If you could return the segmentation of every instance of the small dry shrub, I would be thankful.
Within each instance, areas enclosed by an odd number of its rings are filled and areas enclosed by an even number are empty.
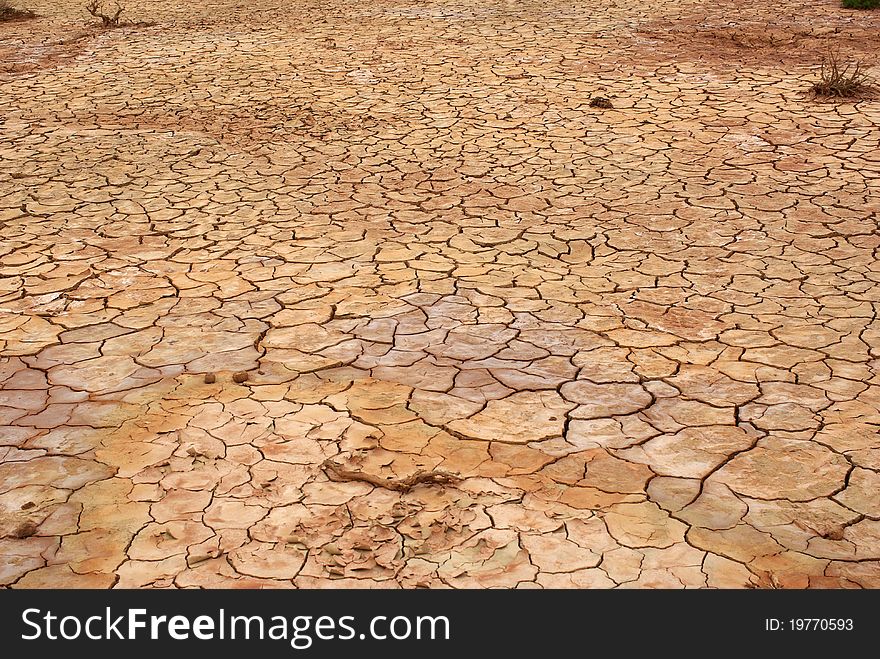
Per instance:
[[[867,95],[873,90],[872,81],[869,75],[865,72],[861,61],[850,62],[844,64],[841,60],[839,51],[833,50],[823,58],[819,81],[813,84],[811,90],[816,96],[840,98],[856,98]]]
[[[880,0],[843,0],[841,5],[845,8],[852,9],[876,9],[880,8]]]
[[[0,22],[19,20],[25,20],[35,18],[36,14],[32,11],[15,8],[9,4],[9,0],[0,0]]]
[[[95,17],[101,19],[103,27],[118,27],[120,24],[120,17],[124,9],[117,1],[115,13],[111,14],[105,12],[101,0],[90,0],[89,4],[85,6],[88,13]]]

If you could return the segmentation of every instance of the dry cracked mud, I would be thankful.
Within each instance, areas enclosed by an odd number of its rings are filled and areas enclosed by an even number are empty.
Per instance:
[[[825,48],[838,44],[853,58],[879,52],[880,13],[843,11],[836,0],[606,2],[401,0],[195,3],[148,0],[130,4],[124,17],[156,24],[99,30],[74,0],[26,2],[41,18],[0,27],[0,584],[10,587],[660,587],[880,587],[880,231],[880,102],[819,103],[806,94]]]

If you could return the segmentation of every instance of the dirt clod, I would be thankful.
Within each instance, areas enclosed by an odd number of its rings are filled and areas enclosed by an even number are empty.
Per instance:
[[[20,524],[9,533],[9,537],[17,539],[24,539],[35,535],[38,529],[37,525],[31,521],[27,521]]]

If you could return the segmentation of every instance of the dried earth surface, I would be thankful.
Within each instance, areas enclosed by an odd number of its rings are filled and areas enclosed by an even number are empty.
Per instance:
[[[880,587],[880,232],[880,101],[822,103],[806,94],[824,52],[837,45],[850,59],[880,53],[880,12],[843,11],[836,0],[618,2],[381,0],[268,2],[140,0],[122,16],[138,23],[104,31],[73,1],[29,0],[39,18],[0,26],[0,584],[12,587],[648,587]]]

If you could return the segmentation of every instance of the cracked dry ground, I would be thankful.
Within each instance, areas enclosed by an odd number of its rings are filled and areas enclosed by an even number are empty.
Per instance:
[[[17,587],[880,587],[880,322],[878,102],[823,104],[805,96],[821,52],[835,42],[855,57],[879,50],[879,13],[841,11],[836,0],[801,2],[653,2],[309,2],[183,3],[143,0],[128,14],[157,24],[102,31],[86,27],[79,3],[33,1],[39,20],[0,27],[0,223],[0,512],[0,583]],[[588,106],[596,94],[612,99],[613,110]]]

